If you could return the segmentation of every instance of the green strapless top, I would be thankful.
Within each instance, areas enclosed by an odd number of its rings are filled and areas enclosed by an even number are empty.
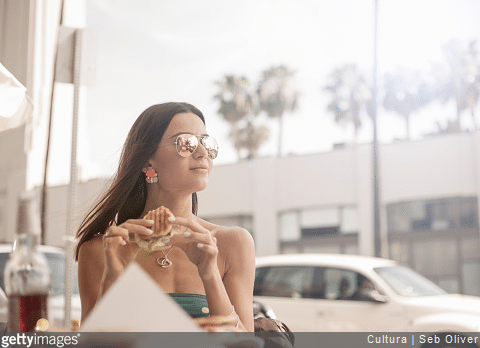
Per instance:
[[[207,299],[205,295],[188,293],[169,293],[170,296],[189,314],[192,318],[205,317],[209,316],[209,312]]]

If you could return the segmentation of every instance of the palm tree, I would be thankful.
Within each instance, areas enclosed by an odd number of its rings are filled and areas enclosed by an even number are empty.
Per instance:
[[[257,93],[258,93],[260,110],[265,111],[269,117],[278,119],[279,125],[277,157],[280,157],[282,153],[283,124],[283,117],[286,111],[292,112],[297,109],[298,103],[299,91],[294,87],[293,78],[295,72],[285,66],[281,65],[279,66],[274,66],[262,72],[262,77],[259,83]]]
[[[358,67],[354,64],[347,64],[341,67],[335,68],[329,75],[330,84],[326,85],[324,89],[331,94],[331,102],[327,105],[327,110],[333,113],[335,118],[335,122],[340,123],[352,123],[354,126],[355,143],[358,137],[358,132],[362,125],[361,114],[362,110],[369,111],[370,104],[372,101],[372,96],[371,89],[368,85],[364,76],[359,72]]]
[[[410,140],[410,117],[412,113],[429,104],[432,99],[432,88],[426,78],[422,74],[420,70],[415,70],[407,68],[399,68],[396,73],[386,73],[384,77],[384,87],[385,95],[383,101],[383,105],[386,110],[392,110],[404,118],[406,125],[406,138]]]
[[[475,109],[478,103],[480,96],[480,65],[478,51],[476,47],[476,41],[471,41],[466,49],[458,40],[452,40],[444,46],[444,53],[447,64],[447,68],[444,72],[443,81],[440,81],[439,97],[445,103],[452,99],[455,101],[456,109],[456,121],[461,129],[461,116],[464,111],[469,109],[476,129],[477,125],[475,119]]]
[[[220,103],[218,113],[229,123],[231,128],[230,135],[233,141],[239,159],[245,157],[250,159],[256,156],[260,147],[268,139],[268,129],[264,126],[255,124],[254,120],[258,115],[259,111],[258,102],[256,94],[250,90],[247,78],[243,76],[225,75],[222,80],[215,82],[220,89],[219,93],[214,96]],[[246,152],[246,156],[241,155]]]
[[[250,119],[245,126],[241,127],[237,126],[238,125],[233,126],[230,135],[234,142],[235,149],[238,151],[239,157],[246,157],[247,159],[251,159],[257,156],[259,149],[264,142],[268,139],[269,133],[269,129],[264,125],[254,125]],[[247,155],[244,156],[240,156],[244,149]]]
[[[475,116],[475,112],[478,102],[480,98],[480,58],[476,40],[470,42],[468,50],[468,62],[466,75],[467,87],[467,95],[466,97],[469,111],[470,111],[473,123],[476,131],[478,128]]]
[[[457,133],[461,132],[461,128],[460,130],[459,125],[455,120],[447,120],[447,124],[443,126],[440,122],[436,121],[437,131],[430,134],[428,135],[445,135]]]
[[[249,83],[246,77],[242,76],[239,77],[234,75],[225,75],[222,80],[215,82],[221,91],[213,97],[221,102],[218,112],[225,120],[231,124],[234,124],[243,119],[249,113],[257,114],[257,104],[254,96],[249,90]]]

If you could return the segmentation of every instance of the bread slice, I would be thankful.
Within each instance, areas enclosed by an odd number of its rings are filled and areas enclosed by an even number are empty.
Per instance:
[[[173,213],[167,208],[163,206],[161,206],[156,209],[149,211],[144,218],[145,219],[154,221],[154,224],[152,228],[154,235],[164,236],[170,233],[172,229],[172,225],[168,218],[174,217]]]
[[[165,250],[170,248],[169,240],[173,235],[172,223],[169,220],[170,217],[174,217],[173,213],[167,208],[163,206],[161,206],[156,209],[150,211],[145,215],[144,219],[155,221],[152,227],[153,234],[145,238],[141,238],[138,234],[135,234],[135,238],[137,245],[148,252],[152,252],[158,250]]]

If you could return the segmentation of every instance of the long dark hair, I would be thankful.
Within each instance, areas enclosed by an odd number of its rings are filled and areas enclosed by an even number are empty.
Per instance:
[[[119,225],[129,219],[137,219],[144,210],[147,194],[147,184],[142,169],[150,158],[155,154],[156,149],[173,117],[180,113],[192,113],[198,115],[205,125],[204,115],[193,105],[186,103],[171,102],[167,103],[154,105],[145,110],[137,119],[133,125],[126,139],[121,155],[118,169],[109,187],[82,222],[77,233],[78,242],[75,252],[75,259],[78,260],[79,248],[85,242],[91,239],[97,234],[103,234],[110,225],[115,224]],[[196,215],[198,206],[196,193],[192,193],[192,212]]]

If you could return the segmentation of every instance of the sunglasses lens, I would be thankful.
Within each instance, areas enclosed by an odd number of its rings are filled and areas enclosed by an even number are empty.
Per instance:
[[[187,157],[191,155],[197,148],[198,144],[198,140],[196,136],[188,134],[183,134],[185,135],[179,135],[177,138],[177,143],[176,145],[178,154],[183,157]]]
[[[212,137],[208,136],[201,138],[202,145],[204,146],[207,151],[210,158],[214,159],[217,157],[218,153],[218,144],[216,140]]]

